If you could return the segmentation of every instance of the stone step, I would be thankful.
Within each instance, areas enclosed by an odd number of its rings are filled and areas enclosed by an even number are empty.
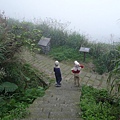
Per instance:
[[[21,120],[82,120],[79,116],[81,111],[79,105],[81,93],[81,86],[79,87],[75,87],[74,84],[74,77],[71,71],[71,66],[65,65],[67,64],[60,63],[60,65],[62,76],[62,86],[57,88],[54,84],[51,85],[48,90],[46,90],[45,94],[42,98],[38,98],[32,103],[28,109],[30,112],[31,114],[26,118]],[[24,51],[22,55],[24,59],[30,63],[33,66],[40,71],[51,77],[55,82],[55,78],[53,70],[54,64],[54,60],[53,60],[46,56],[40,55],[37,54],[33,56],[27,51]],[[106,88],[106,84],[107,76],[103,76],[91,73],[85,72],[84,69],[81,71],[80,78],[81,78],[80,83],[82,85],[87,85],[92,86],[99,89],[104,88]]]

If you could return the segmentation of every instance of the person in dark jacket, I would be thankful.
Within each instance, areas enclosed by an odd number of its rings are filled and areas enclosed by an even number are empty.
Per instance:
[[[62,79],[61,72],[60,68],[59,63],[58,61],[55,61],[54,71],[56,80],[56,85],[54,86],[58,87],[61,87],[61,81]]]

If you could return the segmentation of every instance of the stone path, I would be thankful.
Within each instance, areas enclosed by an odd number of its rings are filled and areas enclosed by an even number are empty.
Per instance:
[[[22,120],[82,120],[80,117],[80,109],[79,104],[81,91],[80,90],[81,87],[75,87],[73,83],[74,83],[73,79],[73,75],[70,70],[71,70],[71,66],[70,66],[60,63],[63,81],[62,79],[62,86],[60,87],[55,87],[54,84],[50,85],[49,89],[45,91],[47,92],[46,93],[44,97],[36,99],[32,105],[30,105],[29,109],[31,114],[30,115],[30,116]],[[54,62],[54,61],[47,57],[42,55],[38,55],[32,56],[29,52],[25,51],[24,52],[22,55],[23,58],[29,63],[33,66],[37,68],[39,71],[44,72],[49,76],[49,77],[54,78],[53,70]],[[95,74],[84,72],[84,68],[80,75],[81,77],[81,85],[90,85],[94,87],[99,89],[104,88],[106,88],[106,82],[107,76],[102,76]],[[50,81],[45,81],[48,82]]]

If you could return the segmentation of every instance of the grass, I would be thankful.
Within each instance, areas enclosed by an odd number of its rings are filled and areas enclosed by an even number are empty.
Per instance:
[[[56,59],[60,61],[69,61],[78,60],[79,62],[83,62],[84,56],[84,54],[78,51],[80,50],[76,49],[78,50],[65,46],[58,46],[60,47],[56,47],[52,48],[49,54],[52,58],[56,60]],[[85,62],[87,63],[91,61],[92,60],[90,55],[88,53],[86,56],[86,61]]]

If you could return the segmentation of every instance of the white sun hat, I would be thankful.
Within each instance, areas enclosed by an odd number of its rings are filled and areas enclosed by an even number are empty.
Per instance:
[[[76,65],[81,65],[76,61],[74,61],[75,66]]]
[[[55,65],[57,65],[58,67],[59,63],[58,61],[57,61],[55,61]]]

